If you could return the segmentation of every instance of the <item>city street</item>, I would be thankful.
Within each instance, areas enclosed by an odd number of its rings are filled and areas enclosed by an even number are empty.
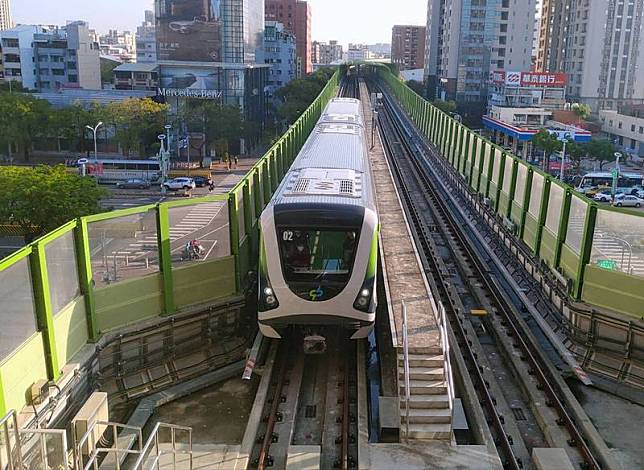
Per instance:
[[[105,208],[121,209],[190,197],[195,198],[195,204],[171,208],[169,214],[171,250],[173,267],[219,258],[230,255],[229,230],[227,204],[223,202],[197,203],[196,197],[211,194],[224,194],[235,186],[247,172],[247,168],[239,168],[228,173],[218,173],[214,175],[216,186],[212,193],[207,187],[194,189],[188,197],[182,191],[172,192],[162,195],[160,191],[142,190],[124,190],[111,187],[112,196],[102,201]],[[91,257],[95,282],[99,286],[122,280],[159,271],[156,223],[153,211],[145,213],[132,215],[91,224],[89,228]],[[196,259],[191,259],[185,246],[193,240],[198,240],[204,252]]]

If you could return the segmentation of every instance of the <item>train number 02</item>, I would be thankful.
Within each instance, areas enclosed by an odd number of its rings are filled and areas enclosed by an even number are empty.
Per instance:
[[[284,231],[283,234],[283,240],[286,241],[292,241],[293,239],[293,232],[291,231]]]

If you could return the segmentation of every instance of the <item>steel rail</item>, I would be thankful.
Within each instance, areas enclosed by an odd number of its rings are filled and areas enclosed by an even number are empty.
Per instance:
[[[500,448],[507,461],[507,466],[512,469],[517,470],[521,468],[513,451],[512,446],[503,426],[501,418],[494,405],[494,400],[489,390],[474,352],[470,344],[463,326],[457,317],[454,305],[445,283],[441,278],[436,284],[440,291],[441,297],[448,303],[451,310],[452,326],[459,340],[466,357],[473,366],[472,370],[474,383],[488,412],[493,426],[497,432],[497,448]],[[436,260],[431,254],[430,246],[426,236],[421,232],[422,219],[411,197],[411,192],[405,179],[399,162],[396,156],[407,152],[403,147],[404,138],[395,138],[404,136],[396,136],[388,108],[386,106],[382,121],[384,125],[380,126],[383,143],[390,156],[389,160],[397,179],[397,186],[402,190],[401,194],[407,206],[409,214],[417,233],[427,260],[432,267],[434,272],[441,273]],[[396,153],[392,141],[399,145],[400,151]]]
[[[268,461],[270,448],[273,441],[273,434],[277,420],[277,415],[281,397],[282,390],[286,382],[286,378],[288,367],[288,353],[290,349],[286,342],[282,342],[280,352],[280,366],[278,374],[277,381],[271,404],[267,421],[266,432],[262,441],[257,466],[258,470],[264,470],[270,465]]]
[[[351,361],[346,361],[344,365],[344,381],[342,415],[341,445],[340,468],[342,470],[349,470],[349,453],[350,431],[350,402],[349,385],[351,365]],[[347,348],[350,349],[350,344]]]

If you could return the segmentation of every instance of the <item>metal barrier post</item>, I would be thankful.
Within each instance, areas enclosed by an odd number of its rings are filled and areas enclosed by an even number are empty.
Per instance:
[[[171,253],[169,209],[167,205],[162,203],[157,206],[156,216],[157,228],[157,239],[159,258],[159,262],[162,278],[163,287],[164,309],[165,315],[171,315],[175,313],[174,290]],[[146,257],[146,268],[148,261]]]
[[[586,265],[590,262],[597,215],[597,203],[591,203],[588,208],[584,225],[584,233],[581,241],[579,263],[578,267],[576,283],[572,294],[575,299],[579,300],[581,297],[583,286]]]
[[[48,375],[50,380],[55,380],[60,376],[60,372],[56,347],[56,340],[54,330],[53,316],[45,251],[45,244],[42,240],[34,244],[31,260],[32,277],[35,306],[38,323],[38,328],[42,333],[44,341],[45,356]]]

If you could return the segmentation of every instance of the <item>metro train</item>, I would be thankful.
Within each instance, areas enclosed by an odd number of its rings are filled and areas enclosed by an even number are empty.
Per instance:
[[[307,338],[323,342],[329,326],[337,327],[352,339],[365,338],[373,329],[376,307],[376,281],[379,225],[367,147],[367,139],[360,101],[352,98],[335,98],[327,105],[314,129],[260,218],[261,235],[258,277],[258,321],[261,332],[268,337],[281,339],[290,327],[302,329],[306,344]]]

